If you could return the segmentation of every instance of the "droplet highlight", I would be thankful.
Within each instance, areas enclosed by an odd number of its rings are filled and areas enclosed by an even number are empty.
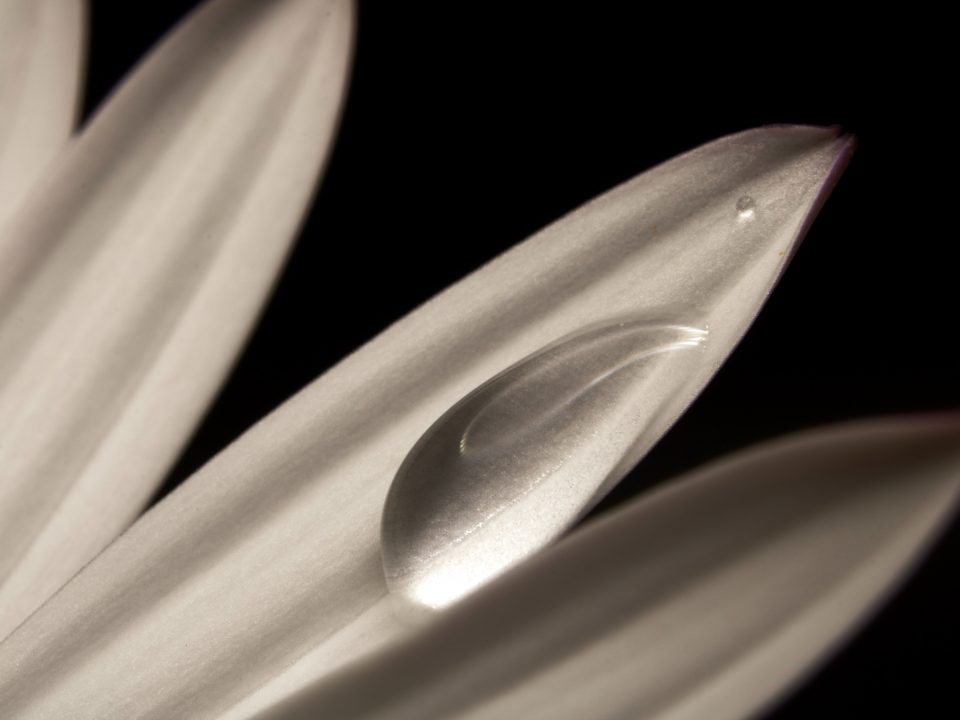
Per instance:
[[[751,196],[741,196],[736,203],[736,208],[738,219],[741,221],[747,221],[751,220],[755,217],[756,207],[756,202]]]
[[[381,534],[384,569],[391,592],[419,606],[443,608],[559,536],[621,478],[666,428],[661,420],[677,410],[692,374],[689,363],[697,362],[708,332],[692,324],[657,321],[644,317],[595,326],[543,348],[505,370],[460,400],[428,429],[402,463],[386,499]]]

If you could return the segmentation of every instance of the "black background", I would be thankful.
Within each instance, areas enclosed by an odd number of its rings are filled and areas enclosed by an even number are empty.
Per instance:
[[[948,85],[934,18],[848,16],[810,6],[730,7],[710,18],[691,6],[625,11],[620,4],[517,4],[370,2],[360,5],[354,72],[340,133],[323,183],[285,273],[236,370],[164,487],[168,491],[258,419],[357,346],[458,278],[590,198],[660,161],[724,134],[767,123],[795,122],[841,126],[859,137],[856,155],[753,329],[692,409],[598,511],[717,455],[794,429],[862,415],[960,408],[954,335],[956,234],[945,222],[956,206],[948,171],[954,143],[944,102],[954,83]],[[955,570],[960,556],[960,527],[956,524],[907,585],[858,638],[768,718],[956,718],[960,596]],[[101,0],[92,2],[89,78],[84,112],[88,116],[133,63],[195,2],[135,3]]]

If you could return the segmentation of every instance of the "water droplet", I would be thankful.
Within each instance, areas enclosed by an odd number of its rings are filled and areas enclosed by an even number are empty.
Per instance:
[[[737,202],[736,207],[738,215],[738,219],[742,221],[752,220],[755,216],[756,202],[751,196],[741,196]]]
[[[641,318],[595,326],[534,353],[477,388],[447,411],[419,440],[400,467],[386,500],[381,533],[385,573],[392,592],[421,606],[440,607],[449,604],[560,535],[617,481],[666,429],[661,419],[673,417],[691,375],[688,363],[697,361],[707,332],[696,327]]]

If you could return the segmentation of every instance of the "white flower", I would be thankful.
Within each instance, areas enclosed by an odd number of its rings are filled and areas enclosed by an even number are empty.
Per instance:
[[[723,296],[727,308],[760,300],[781,267],[841,144],[817,129],[773,129],[724,140],[639,179],[477,273],[390,329],[287,403],[138,522],[0,645],[0,709],[22,717],[240,717],[257,710],[393,717],[466,714],[489,717],[618,713],[627,708],[689,716],[736,717],[769,699],[823,651],[896,579],[943,518],[957,487],[936,468],[929,472],[931,494],[897,484],[903,468],[888,462],[893,495],[872,487],[860,469],[815,486],[792,534],[756,515],[740,519],[740,505],[767,499],[775,520],[794,516],[795,506],[781,506],[800,479],[785,473],[770,489],[754,484],[772,472],[755,458],[642,501],[634,509],[546,553],[393,649],[378,651],[341,675],[326,676],[335,655],[381,641],[351,634],[351,622],[385,595],[378,555],[377,521],[384,491],[403,455],[432,419],[468,390],[526,353],[603,313],[676,298],[688,277],[659,285],[652,269],[671,272],[652,246],[719,237],[724,210],[771,233],[762,253],[738,255],[749,280]],[[279,261],[330,139],[348,56],[350,12],[346,2],[217,0],[141,70],[18,210],[0,245],[9,260],[1,268],[0,363],[11,369],[0,383],[0,442],[8,454],[3,503],[14,568],[2,590],[8,631],[131,521],[187,437],[237,348]],[[606,670],[614,656],[628,672],[652,656],[635,634],[610,632],[625,625],[675,647],[651,688]],[[894,424],[827,432],[789,464],[790,469],[833,467],[822,445],[873,431],[900,436],[918,426]],[[763,583],[744,596],[737,585],[789,562],[784,581],[799,589],[798,605],[775,603],[786,595]],[[535,631],[522,632],[546,601],[569,590],[583,593],[579,605],[560,602]],[[635,595],[616,585],[618,576],[635,588],[655,584],[649,609],[617,606]],[[717,619],[704,616],[709,599],[743,602]],[[623,238],[650,226],[642,252],[629,253]],[[717,324],[720,345],[735,341],[744,326]],[[898,528],[890,544],[875,548],[877,523]],[[652,540],[637,560],[622,542]],[[614,605],[601,613],[582,612],[587,601]],[[687,640],[682,632],[697,619],[703,633]],[[818,597],[841,598],[841,605],[804,604]],[[302,686],[308,691],[279,706],[280,697]],[[855,523],[843,512],[848,482]],[[605,583],[577,586],[591,570]],[[740,206],[748,187],[760,205]],[[749,542],[724,546],[740,529]],[[569,691],[575,678],[597,684]],[[816,562],[839,543],[844,552]]]

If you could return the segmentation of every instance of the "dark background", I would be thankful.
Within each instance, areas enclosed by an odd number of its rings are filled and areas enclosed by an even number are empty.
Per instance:
[[[781,16],[736,5],[711,18],[689,5],[655,16],[645,4],[634,14],[610,5],[370,2],[359,9],[355,67],[341,131],[323,183],[285,273],[237,368],[165,486],[167,492],[258,419],[364,341],[477,266],[590,198],[654,164],[724,134],[771,122],[839,125],[858,136],[858,150],[783,280],[746,338],[696,404],[599,511],[649,486],[717,455],[790,430],[863,415],[960,407],[954,335],[957,233],[943,219],[956,207],[954,183],[941,178],[955,143],[943,103],[955,84],[948,84],[934,17],[918,27],[908,11],[896,18],[841,15],[812,6],[776,5]],[[960,525],[956,524],[905,587],[857,639],[768,718],[956,718],[960,601]],[[87,116],[148,47],[195,3],[169,0],[149,3],[95,0],[92,4]]]

